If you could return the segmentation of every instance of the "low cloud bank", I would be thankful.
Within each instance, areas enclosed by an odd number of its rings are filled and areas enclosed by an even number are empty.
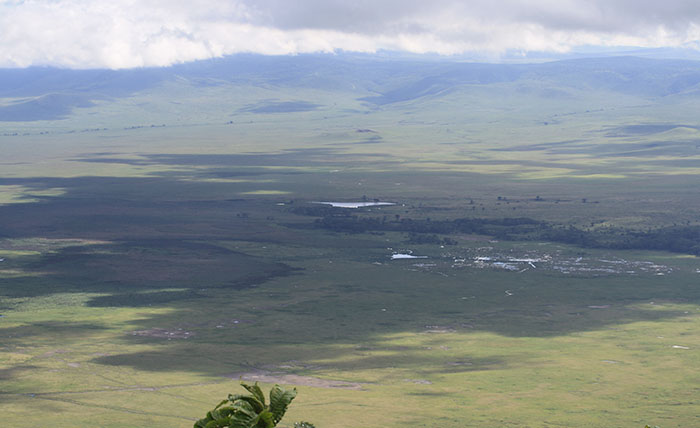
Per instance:
[[[700,38],[700,3],[682,0],[669,2],[638,0],[607,1],[541,0],[520,1],[452,0],[358,0],[351,2],[336,0],[243,0],[223,1],[195,0],[114,0],[110,2],[89,0],[0,0],[0,67],[25,67],[33,65],[48,65],[73,68],[122,68],[160,66],[245,52],[265,54],[291,54],[340,51],[373,52],[382,50],[453,55],[475,52],[496,57],[506,52],[565,52],[580,46],[698,47]]]

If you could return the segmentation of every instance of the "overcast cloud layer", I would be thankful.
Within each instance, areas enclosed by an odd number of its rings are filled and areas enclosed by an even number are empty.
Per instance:
[[[334,0],[55,0],[0,0],[0,67],[24,67],[32,65],[50,65],[74,68],[119,68],[158,66],[243,52],[274,54],[346,51],[369,52],[384,50],[451,55],[475,52],[497,55],[506,51],[538,51],[565,52],[576,46],[698,47],[700,36],[700,3],[696,0]]]

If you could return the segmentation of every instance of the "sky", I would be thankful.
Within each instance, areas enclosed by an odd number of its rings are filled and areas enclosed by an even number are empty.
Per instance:
[[[312,53],[396,51],[419,54],[460,55],[475,53],[496,57],[509,53],[526,55],[530,52],[564,53],[582,47],[678,47],[700,49],[700,1],[694,0],[276,0],[0,0],[0,67],[55,66],[69,68],[124,68],[161,66],[246,52],[273,55]]]

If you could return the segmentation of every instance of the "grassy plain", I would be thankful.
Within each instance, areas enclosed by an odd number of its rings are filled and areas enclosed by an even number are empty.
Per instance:
[[[172,107],[166,93],[185,105],[205,105],[222,90],[167,86],[109,103],[79,109],[65,120],[4,124],[0,145],[0,338],[0,411],[7,426],[186,427],[237,387],[239,377],[295,383],[301,391],[286,421],[311,420],[321,427],[482,426],[486,427],[699,426],[700,261],[682,254],[584,249],[543,242],[496,242],[485,236],[455,235],[456,245],[411,244],[402,233],[340,234],[309,227],[315,219],[292,211],[315,201],[375,199],[397,202],[395,206],[357,210],[358,215],[394,218],[526,217],[575,225],[643,228],[699,223],[697,102],[694,98],[669,100],[579,92],[574,100],[533,94],[548,89],[504,84],[483,94],[478,87],[404,103],[370,107],[355,94],[231,87],[230,96],[202,109]],[[324,106],[307,111],[267,113],[289,105],[261,102],[270,98],[285,101],[304,100]],[[427,259],[390,260],[393,253],[408,251]],[[500,260],[514,270],[490,262]]]

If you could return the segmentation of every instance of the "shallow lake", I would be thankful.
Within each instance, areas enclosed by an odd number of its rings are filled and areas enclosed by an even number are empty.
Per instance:
[[[322,201],[318,202],[313,203],[331,205],[332,207],[349,208],[355,208],[377,206],[387,206],[396,205],[395,203],[385,202],[331,202]]]
[[[399,253],[397,254],[392,254],[391,259],[391,260],[404,259],[424,259],[428,257],[426,256],[416,256],[411,254],[407,254]]]

